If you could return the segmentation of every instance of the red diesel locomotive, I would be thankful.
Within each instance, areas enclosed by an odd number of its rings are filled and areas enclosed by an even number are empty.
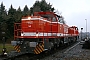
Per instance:
[[[34,16],[30,16],[22,17],[21,22],[22,23],[15,23],[14,26],[14,41],[11,42],[17,52],[21,52],[30,53],[39,54],[44,51],[49,50],[51,50],[53,48],[59,47],[63,44],[68,44],[77,40],[79,36],[78,28],[75,26],[70,27],[64,23],[62,16],[60,16],[56,14],[53,12],[36,12],[35,11]]]

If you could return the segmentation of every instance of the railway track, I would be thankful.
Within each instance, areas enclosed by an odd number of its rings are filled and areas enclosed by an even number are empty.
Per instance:
[[[67,46],[65,48],[62,47],[62,48],[56,48],[56,49],[53,49],[49,51],[46,51],[38,55],[35,55],[35,54],[28,54],[28,53],[25,54],[25,53],[18,53],[14,51],[11,51],[10,53],[9,52],[7,56],[0,56],[0,60],[39,60],[39,59],[42,59],[48,56],[54,56],[54,54],[57,54],[58,53],[58,51],[60,51],[65,53],[68,51],[72,48],[71,46],[77,43],[77,42],[71,44]],[[71,47],[71,48],[70,47]]]
[[[62,58],[65,57],[65,55],[62,55],[68,53],[71,49],[73,49],[75,46],[77,46],[80,42],[72,43],[72,44],[61,50],[59,50],[56,52],[40,60],[51,60],[51,59],[54,60],[53,58],[50,58],[50,57],[55,57],[58,58],[58,56],[57,56],[60,53],[61,57],[59,57],[60,58],[62,57]],[[48,58],[48,59],[47,59]],[[49,58],[50,58],[50,59]],[[58,59],[57,60],[58,60]],[[62,60],[62,59],[61,60]]]

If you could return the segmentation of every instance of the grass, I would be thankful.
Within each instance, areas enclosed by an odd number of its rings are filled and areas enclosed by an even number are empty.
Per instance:
[[[7,52],[9,52],[15,49],[13,47],[11,44],[5,44],[5,46],[7,50]],[[0,53],[2,53],[3,45],[4,44],[0,44]]]

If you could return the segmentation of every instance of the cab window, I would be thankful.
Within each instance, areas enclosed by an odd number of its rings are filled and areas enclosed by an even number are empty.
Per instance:
[[[56,18],[54,16],[52,19],[52,22],[56,22]]]
[[[61,17],[60,19],[59,17],[58,22],[63,23],[63,19]]]

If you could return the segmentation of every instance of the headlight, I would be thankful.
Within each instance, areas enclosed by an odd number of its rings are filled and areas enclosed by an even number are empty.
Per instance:
[[[86,38],[85,41],[87,40]]]
[[[7,55],[6,51],[4,54],[5,55]]]
[[[32,17],[28,17],[29,21],[31,18]]]
[[[38,34],[35,35],[38,37]]]
[[[25,34],[21,33],[21,37],[22,36]]]

